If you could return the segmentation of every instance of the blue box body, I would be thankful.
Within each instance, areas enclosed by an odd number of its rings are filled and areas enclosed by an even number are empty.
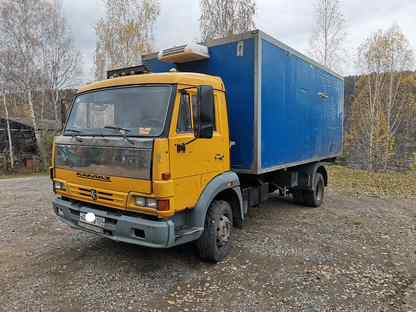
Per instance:
[[[343,78],[304,56],[261,31],[255,31],[248,33],[208,43],[210,58],[206,60],[181,64],[168,64],[160,62],[153,56],[144,57],[144,62],[152,72],[163,72],[176,67],[179,71],[204,73],[222,77],[227,91],[231,138],[236,144],[232,149],[232,167],[236,172],[259,174],[312,162],[335,158],[342,153],[343,127],[343,113],[344,85]]]

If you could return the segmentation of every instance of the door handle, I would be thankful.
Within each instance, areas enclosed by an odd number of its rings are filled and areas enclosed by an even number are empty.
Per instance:
[[[222,154],[216,154],[215,156],[215,160],[224,160],[224,155]]]

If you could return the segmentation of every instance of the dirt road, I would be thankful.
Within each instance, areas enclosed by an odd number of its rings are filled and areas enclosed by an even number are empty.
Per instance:
[[[225,262],[215,265],[200,262],[190,244],[167,250],[158,250],[117,243],[70,229],[56,220],[51,208],[52,195],[47,177],[0,180],[0,311],[47,311],[51,310],[74,311],[86,310],[103,311],[137,310],[144,311],[229,311],[233,310],[250,311],[416,311],[416,203],[412,200],[383,200],[372,198],[353,199],[329,190],[324,207],[313,209],[296,206],[288,200],[273,198],[261,207],[251,210],[246,227],[233,233],[235,242],[232,253]]]

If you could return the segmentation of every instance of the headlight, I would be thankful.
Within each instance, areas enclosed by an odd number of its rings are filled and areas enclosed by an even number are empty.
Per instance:
[[[149,199],[151,198],[147,199],[146,206],[150,208],[157,209],[158,207],[158,201],[154,199]]]
[[[58,181],[54,181],[53,183],[53,187],[54,191],[65,191],[66,189],[65,184],[61,182]]]
[[[135,197],[135,204],[138,206],[145,207],[146,205],[146,199],[143,197]]]
[[[169,200],[160,200],[152,198],[147,198],[139,196],[135,196],[134,198],[134,202],[136,206],[147,208],[156,209],[163,211],[167,211],[170,209]]]

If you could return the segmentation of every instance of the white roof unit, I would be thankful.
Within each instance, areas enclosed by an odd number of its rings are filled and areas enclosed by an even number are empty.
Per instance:
[[[201,60],[208,59],[209,57],[208,47],[202,45],[196,44],[189,44],[162,50],[159,52],[158,57],[160,61],[171,63],[183,63]]]

